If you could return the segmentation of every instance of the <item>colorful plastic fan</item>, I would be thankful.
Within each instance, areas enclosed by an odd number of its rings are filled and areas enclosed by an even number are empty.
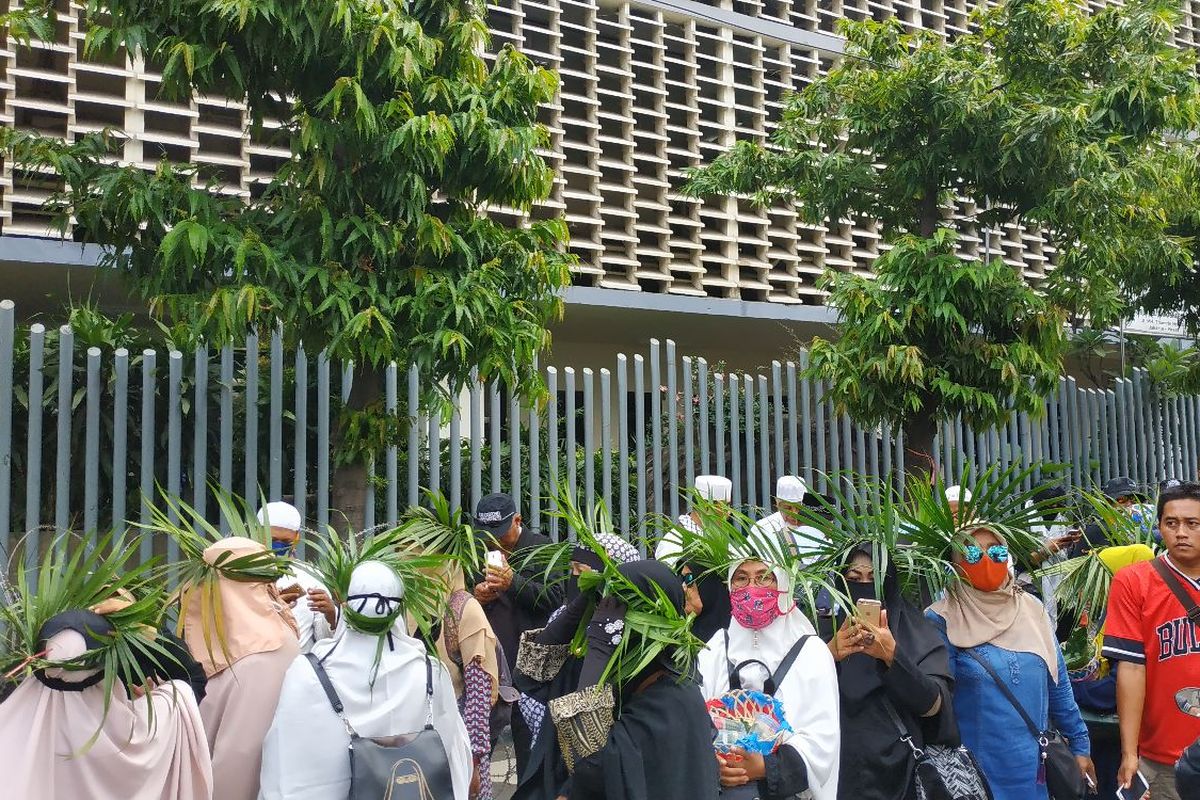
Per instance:
[[[729,752],[734,746],[749,752],[771,754],[792,730],[785,718],[781,703],[775,698],[758,691],[735,690],[707,702],[707,708],[717,732],[713,745],[718,752]]]

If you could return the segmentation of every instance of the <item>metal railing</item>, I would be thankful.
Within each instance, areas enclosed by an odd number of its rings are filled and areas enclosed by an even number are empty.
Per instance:
[[[366,523],[394,522],[425,486],[443,491],[456,503],[471,504],[488,491],[511,491],[531,525],[558,534],[559,520],[551,515],[553,488],[563,482],[589,504],[604,499],[622,531],[636,531],[648,514],[681,512],[681,490],[707,471],[724,474],[734,482],[734,505],[748,509],[769,507],[776,476],[796,473],[821,492],[834,473],[850,471],[896,479],[904,470],[904,444],[887,426],[867,430],[834,409],[822,383],[803,379],[805,355],[755,374],[726,371],[700,357],[680,356],[673,342],[650,342],[648,354],[618,355],[611,369],[542,368],[549,400],[532,406],[498,383],[472,385],[445,416],[418,408],[422,388],[416,369],[393,364],[383,371],[382,407],[395,422],[374,445],[350,442],[344,415],[354,376],[352,365],[331,362],[323,353],[285,352],[280,335],[248,336],[242,346],[189,352],[82,347],[70,327],[48,331],[41,323],[17,330],[15,305],[0,302],[0,546],[8,547],[11,537],[49,525],[56,530],[95,531],[149,519],[149,505],[160,488],[213,515],[210,485],[250,498],[291,499],[318,528],[337,520],[333,489],[347,452],[366,453]],[[941,470],[952,479],[966,469],[997,463],[1065,463],[1071,484],[1089,485],[1125,474],[1142,483],[1195,476],[1200,458],[1200,397],[1160,397],[1142,371],[1106,390],[1084,388],[1065,376],[1040,419],[1018,413],[1002,428],[975,433],[956,421],[944,425],[937,442]],[[146,540],[146,556],[158,546]]]

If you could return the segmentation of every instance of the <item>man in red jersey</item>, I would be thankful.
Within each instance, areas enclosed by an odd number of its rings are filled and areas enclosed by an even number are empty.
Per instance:
[[[1168,553],[1160,558],[1127,566],[1114,575],[1105,628],[1104,655],[1120,663],[1117,675],[1117,697],[1122,753],[1118,784],[1128,788],[1139,768],[1150,783],[1153,800],[1180,800],[1174,782],[1174,765],[1185,749],[1200,737],[1200,503],[1200,484],[1188,482],[1162,492],[1157,507],[1159,526]]]

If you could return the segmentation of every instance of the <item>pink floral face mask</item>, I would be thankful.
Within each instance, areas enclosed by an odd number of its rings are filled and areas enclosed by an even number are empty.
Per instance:
[[[781,593],[773,587],[757,587],[753,586],[732,590],[730,594],[733,618],[743,627],[752,630],[762,630],[782,615],[779,605],[779,597]]]

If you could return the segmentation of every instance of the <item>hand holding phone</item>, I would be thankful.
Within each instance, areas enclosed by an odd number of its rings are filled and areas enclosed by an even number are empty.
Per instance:
[[[856,616],[862,620],[875,628],[881,627],[881,602],[873,599],[860,599],[856,601]]]
[[[1120,800],[1143,800],[1149,793],[1149,783],[1143,774],[1139,771],[1135,775],[1129,788],[1117,788],[1116,797]]]

